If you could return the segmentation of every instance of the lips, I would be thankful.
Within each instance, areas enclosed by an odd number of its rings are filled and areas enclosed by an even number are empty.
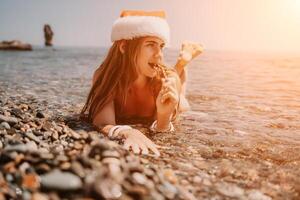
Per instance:
[[[157,70],[158,66],[158,64],[156,63],[148,63],[151,68],[155,70]]]
[[[156,64],[154,63],[148,63],[151,68],[154,69],[155,69]]]

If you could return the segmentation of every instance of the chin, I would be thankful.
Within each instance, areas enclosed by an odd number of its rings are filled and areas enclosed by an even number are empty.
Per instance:
[[[156,76],[156,72],[152,73],[150,73],[146,76],[148,77],[151,78],[154,78]]]

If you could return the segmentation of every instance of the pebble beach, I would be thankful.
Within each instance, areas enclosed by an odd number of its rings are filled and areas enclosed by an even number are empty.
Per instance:
[[[30,52],[0,52],[0,200],[5,199],[75,199],[79,200],[100,199],[120,199],[124,200],[139,199],[259,199],[263,200],[276,199],[300,199],[300,104],[299,100],[300,90],[300,57],[248,54],[208,51],[188,65],[189,78],[187,92],[187,97],[191,105],[191,111],[182,114],[175,124],[176,133],[158,134],[150,133],[148,125],[136,124],[131,125],[139,129],[160,146],[161,157],[136,155],[123,149],[119,142],[110,140],[84,122],[80,121],[78,114],[83,105],[90,86],[93,72],[99,65],[108,50],[104,48],[37,48]],[[165,61],[170,64],[175,63],[178,50],[166,50]]]

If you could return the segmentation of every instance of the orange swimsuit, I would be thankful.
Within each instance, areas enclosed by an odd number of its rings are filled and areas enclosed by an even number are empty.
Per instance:
[[[114,102],[115,110],[116,121],[117,123],[140,122],[149,122],[155,120],[156,108],[155,97],[154,97],[152,92],[151,91],[146,89],[138,91],[138,90],[129,89],[127,96],[127,100],[125,105],[122,105],[122,101],[120,97],[115,98]]]

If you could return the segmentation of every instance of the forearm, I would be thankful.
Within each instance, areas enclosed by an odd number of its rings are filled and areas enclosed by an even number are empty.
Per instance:
[[[179,76],[181,74],[184,68],[184,66],[188,63],[181,59],[178,59],[177,62],[174,67],[178,74]]]
[[[157,113],[157,131],[161,131],[168,130],[170,128],[171,116],[170,114],[163,114]]]
[[[131,126],[125,125],[114,125],[108,124],[110,125],[105,125],[100,128],[99,128],[102,134],[109,137],[109,138],[113,138],[118,137],[125,138],[123,137],[127,138],[129,133],[128,131],[124,131],[124,130],[133,129]]]
[[[100,129],[101,132],[106,136],[108,136],[109,130],[115,125],[104,125],[106,126],[102,126]]]

